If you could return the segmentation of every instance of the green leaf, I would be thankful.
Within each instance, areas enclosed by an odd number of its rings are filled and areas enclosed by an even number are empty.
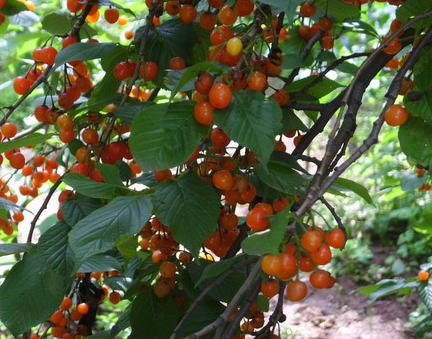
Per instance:
[[[171,296],[168,296],[164,298],[157,298],[152,289],[148,288],[141,294],[136,297],[132,303],[130,318],[130,321],[132,332],[129,338],[132,339],[160,339],[169,338],[177,324],[178,320],[178,308]]]
[[[229,302],[233,298],[244,283],[246,279],[246,275],[247,269],[245,268],[234,272],[227,276],[224,280],[219,282],[208,294],[208,296],[219,302]],[[196,292],[197,288],[197,283],[203,273],[205,268],[210,265],[212,265],[215,263],[210,261],[201,259],[198,263],[195,261],[189,264],[187,271],[191,279],[193,286],[188,286],[188,288],[193,288]],[[203,289],[207,286],[203,285],[199,289]],[[191,295],[190,291],[187,291],[187,293]]]
[[[235,257],[217,262],[212,263],[206,266],[198,281],[196,282],[196,286],[199,286],[211,279],[213,279],[219,276],[229,269],[230,267],[236,263],[245,259],[243,255],[240,255]]]
[[[432,62],[432,49],[430,46],[426,46],[422,51],[418,60],[415,64],[413,69],[414,79],[416,90],[421,91],[430,91],[430,82]],[[407,96],[404,96],[404,99],[407,99]]]
[[[282,111],[278,104],[272,99],[266,99],[263,94],[249,90],[237,91],[233,93],[233,99],[229,107],[224,110],[216,110],[215,115],[215,122],[231,139],[248,148],[254,151],[260,161],[266,165],[274,148],[276,135],[280,133],[282,126],[281,122],[282,118]]]
[[[429,176],[425,175],[419,176],[419,175],[409,172],[411,173],[403,173],[401,180],[401,187],[403,190],[407,192],[411,192],[415,191],[425,183],[427,182]]]
[[[398,136],[401,148],[408,158],[412,159],[416,162],[426,167],[427,166],[432,167],[432,141],[430,137],[432,134],[432,126],[428,124],[422,119],[411,115],[406,123],[399,127],[399,132]]]
[[[351,4],[348,4],[342,0],[316,0],[314,3],[321,11],[327,15],[332,18],[337,22],[341,22],[349,18],[354,18],[360,16],[360,10],[355,6]]]
[[[7,211],[15,212],[21,210],[21,207],[18,205],[2,197],[0,197],[0,208],[4,209]]]
[[[306,93],[310,95],[314,98],[317,99],[321,98],[326,95],[339,88],[344,86],[335,81],[325,77],[322,79],[307,90]],[[309,86],[314,80],[315,82],[318,76],[311,75],[311,76],[295,81],[289,85],[285,89],[290,93],[295,94],[296,92],[303,91],[304,87]]]
[[[64,295],[64,290],[62,277],[56,273],[48,266],[40,255],[38,251],[34,248],[19,262],[13,266],[0,287],[0,319],[13,335],[16,337],[36,325],[44,321],[57,309]]]
[[[82,194],[91,198],[102,199],[111,199],[115,197],[116,193],[116,188],[122,188],[122,186],[103,183],[97,182],[83,175],[76,173],[68,173],[63,177],[63,182],[75,189],[78,193]]]
[[[421,118],[425,120],[428,124],[432,124],[432,90],[430,89],[424,92],[417,92],[412,91],[407,94],[404,98],[404,106],[411,114]],[[417,93],[419,94],[417,98]]]
[[[47,31],[53,35],[63,36],[69,33],[73,26],[76,19],[69,14],[63,13],[51,13],[46,15],[42,21],[42,28]],[[81,29],[80,36],[82,38],[88,38],[93,36],[97,34],[97,31],[91,27],[85,22]]]
[[[293,129],[302,131],[306,132],[308,129],[307,127],[300,119],[291,109],[287,108],[282,108],[283,113],[282,122],[283,127],[281,131],[282,133]]]
[[[368,296],[372,302],[374,302],[381,298],[397,293],[406,295],[410,294],[412,288],[417,287],[417,282],[413,281],[414,282],[407,282],[402,279],[387,279],[379,282],[379,288]]]
[[[185,337],[200,330],[211,323],[216,320],[218,316],[222,314],[225,308],[221,303],[215,300],[206,300],[201,303],[198,306],[191,315],[187,318],[185,322],[182,326],[180,330],[179,335],[184,338]],[[212,332],[210,334],[202,339],[206,339],[213,338]]]
[[[121,262],[119,260],[112,256],[104,254],[98,254],[89,258],[78,268],[77,272],[87,273],[92,272],[104,272],[116,270],[121,270],[122,266]]]
[[[130,103],[126,103],[125,105],[118,107],[113,111],[113,115],[117,118],[118,118],[129,124],[132,124],[135,118],[140,112],[144,110],[149,106],[155,104],[152,102],[132,102]]]
[[[132,235],[138,233],[149,219],[152,213],[152,205],[149,197],[124,197],[120,196],[115,198],[109,203],[103,207],[95,211],[77,223],[69,234],[69,242],[76,256],[79,260],[78,264],[82,263],[88,258],[92,256],[106,251],[114,247],[119,237],[125,235]]]
[[[125,187],[120,177],[120,172],[118,167],[110,164],[96,163],[95,165],[97,170],[98,169],[101,173],[101,174],[105,181],[105,183],[116,186],[121,187]]]
[[[40,238],[37,246],[37,250],[41,258],[44,262],[47,265],[55,272],[65,279],[64,284],[66,286],[71,277],[75,259],[72,251],[68,243],[68,234],[72,228],[64,222],[59,222],[47,230]]]
[[[410,19],[426,12],[432,10],[431,2],[428,0],[409,0],[404,2],[401,6],[399,6],[396,12],[397,18],[403,22],[401,23],[406,23]],[[429,17],[424,19],[413,24],[412,27],[418,29],[422,28],[429,27],[432,22],[432,18]]]
[[[52,133],[43,134],[36,132],[35,132],[21,138],[12,140],[10,141],[4,141],[0,143],[0,153],[2,153],[8,150],[22,148],[20,147],[33,146],[39,144],[40,144],[51,138],[54,134]]]
[[[257,297],[255,302],[257,306],[258,310],[262,311],[263,312],[268,312],[270,308],[270,300],[266,297],[263,295],[259,294]]]
[[[201,179],[193,173],[189,173],[174,181],[168,180],[157,186],[153,201],[156,213],[160,221],[172,228],[174,239],[189,249],[194,256],[197,256],[203,240],[207,238],[216,228],[219,212],[220,196],[209,183]]]
[[[71,45],[64,49],[60,50],[56,57],[55,64],[55,69],[68,62],[73,61],[79,60],[83,61],[97,59],[101,58],[110,52],[116,47],[116,43],[109,42],[111,43],[76,43]]]
[[[417,287],[417,291],[419,295],[421,301],[425,304],[429,311],[432,311],[432,282],[430,279],[425,283],[418,283]]]
[[[62,205],[63,216],[64,220],[68,225],[73,226],[79,221],[94,211],[103,206],[100,200],[95,199],[84,196],[79,195],[76,199],[70,199],[64,203]]]
[[[111,100],[116,97],[119,87],[121,82],[114,77],[113,68],[114,70],[115,65],[121,61],[126,60],[128,55],[128,50],[126,46],[118,45],[115,48],[101,58],[101,65],[103,69],[106,73],[102,80],[95,86],[89,99],[88,105],[92,105],[107,100]],[[106,104],[100,107],[103,108]]]
[[[268,253],[279,254],[279,247],[282,241],[287,230],[287,226],[291,219],[291,211],[285,210],[272,217],[269,229],[263,232],[258,232],[251,235],[242,242],[242,247],[243,251],[247,254],[254,255],[262,255]]]
[[[255,171],[258,177],[267,185],[281,192],[286,194],[295,195],[300,192],[304,179],[298,172],[291,168],[287,163],[271,161],[265,166],[259,163],[255,165]]]
[[[367,189],[367,188],[355,181],[343,178],[338,178],[335,182],[333,186],[333,187],[342,191],[350,191],[356,194],[360,197],[362,198],[368,203],[373,206],[375,206],[375,205]]]
[[[27,243],[11,243],[9,244],[0,244],[0,256],[4,256],[13,254],[17,254],[25,252],[28,252],[34,245],[35,244]]]
[[[20,12],[28,10],[25,4],[16,0],[7,0],[5,5],[2,7],[1,12],[6,15],[9,16],[17,14]]]
[[[146,60],[153,61],[157,61],[160,70],[167,69],[171,58],[175,56],[180,56],[185,58],[187,64],[192,64],[192,47],[198,40],[193,25],[183,24],[177,17],[164,22],[153,30],[150,31],[147,37],[145,49]],[[154,81],[158,86],[165,87],[164,82],[164,72],[160,72]],[[138,29],[135,35],[135,42],[139,42],[143,33],[144,27]]]
[[[125,239],[121,239],[121,240],[122,241],[117,243],[117,248],[122,255],[126,265],[132,258],[133,258],[137,255],[138,241],[137,237],[136,236],[132,236]]]
[[[72,29],[72,25],[71,16],[67,14],[63,13],[51,13],[46,15],[42,21],[42,28],[50,33],[54,35],[64,35],[68,33]]]
[[[425,204],[422,208],[421,214],[417,217],[414,220],[413,226],[416,231],[429,234],[432,234],[432,203],[427,203],[429,204]]]
[[[208,133],[209,128],[198,124],[195,120],[193,114],[194,103],[188,101],[165,104],[161,104],[150,106],[137,115],[132,125],[132,129],[130,139],[130,147],[135,159],[144,172],[174,167],[183,164],[194,151],[202,137]]]

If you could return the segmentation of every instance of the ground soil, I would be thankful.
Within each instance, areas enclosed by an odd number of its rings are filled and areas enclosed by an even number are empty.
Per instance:
[[[288,301],[284,304],[284,312],[288,318],[281,326],[282,338],[303,339],[391,339],[413,338],[406,326],[409,313],[416,308],[416,301],[411,299],[402,301],[395,296],[372,304],[363,296],[356,291],[357,286],[348,279],[342,277],[339,281],[339,286],[330,290],[315,290],[311,288],[311,292],[305,301],[298,303],[292,303]]]
[[[367,298],[359,293],[356,288],[361,287],[346,277],[337,277],[337,284],[333,289],[317,290],[311,288],[307,299],[299,303],[292,303],[286,300],[284,304],[284,313],[287,317],[286,321],[281,324],[282,339],[402,339],[415,338],[409,329],[408,321],[409,313],[415,310],[418,304],[417,297],[414,293],[411,297],[402,297],[395,295],[371,303]],[[374,263],[383,263],[391,248],[378,246],[372,249],[374,253]]]

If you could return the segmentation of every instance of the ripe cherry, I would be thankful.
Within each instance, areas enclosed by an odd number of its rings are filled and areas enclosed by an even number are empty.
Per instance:
[[[214,78],[213,77],[210,73],[206,72],[200,72],[198,76],[198,78],[194,83],[194,87],[196,91],[203,95],[207,95],[212,87],[214,82]]]
[[[231,102],[232,98],[232,94],[231,90],[226,84],[222,83],[217,83],[212,86],[209,92],[209,101],[214,107],[219,109],[223,109],[229,106]]]
[[[204,101],[200,101],[202,102],[198,102],[194,108],[194,117],[196,121],[200,124],[205,126],[209,126],[213,124],[214,114],[214,108],[210,102]]]
[[[301,240],[301,244],[304,249],[310,252],[312,252],[317,251],[321,244],[322,244],[323,236],[318,230],[308,230],[302,235]]]
[[[230,26],[231,25],[237,20],[238,16],[237,10],[233,7],[229,5],[224,5],[221,9],[218,14],[219,21],[224,25]]]
[[[292,281],[287,284],[286,291],[287,298],[291,301],[300,301],[304,299],[307,295],[308,290],[307,286],[304,282],[300,281]]]
[[[343,248],[345,246],[346,238],[345,234],[342,229],[338,228],[336,228],[328,232],[325,233],[325,240],[328,245],[334,248],[339,249]]]
[[[118,10],[117,8],[109,7],[111,8],[107,8],[104,13],[104,17],[107,22],[113,24],[117,22],[119,18],[120,15]]]
[[[225,26],[218,26],[213,29],[210,35],[210,40],[213,45],[218,45],[222,44],[226,42],[231,38],[233,37],[233,33],[231,29],[229,27]]]
[[[409,116],[409,112],[402,106],[398,104],[393,104],[395,105],[390,106],[384,115],[384,119],[388,125],[393,126],[398,126],[402,125],[408,120]]]
[[[21,76],[19,76],[14,79],[13,86],[14,90],[17,94],[21,95],[27,92],[31,86],[32,83],[31,82],[28,78]]]
[[[232,174],[227,170],[219,170],[213,174],[212,179],[213,185],[219,189],[225,191],[230,190],[232,187],[234,182]]]
[[[267,274],[271,276],[277,276],[279,273],[281,268],[281,264],[282,264],[279,256],[275,254],[267,254],[263,256],[261,263],[261,267],[263,271]]]

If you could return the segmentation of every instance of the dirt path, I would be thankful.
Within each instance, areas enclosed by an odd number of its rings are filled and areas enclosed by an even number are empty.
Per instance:
[[[396,298],[381,300],[374,304],[370,304],[366,298],[355,291],[356,287],[350,280],[341,278],[338,286],[330,290],[315,290],[311,288],[311,293],[306,300],[300,303],[291,303],[287,301],[284,306],[284,312],[288,318],[281,326],[283,339],[399,339],[412,338],[404,325],[408,319],[408,313],[417,307],[414,299],[408,304],[399,303]]]

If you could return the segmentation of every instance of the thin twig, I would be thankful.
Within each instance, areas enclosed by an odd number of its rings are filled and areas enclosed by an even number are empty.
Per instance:
[[[43,211],[47,208],[49,202],[56,190],[61,183],[64,176],[64,173],[54,184],[50,189],[41,206],[35,215],[30,225],[30,227],[27,239],[27,243],[31,243],[31,242],[36,224]]]

